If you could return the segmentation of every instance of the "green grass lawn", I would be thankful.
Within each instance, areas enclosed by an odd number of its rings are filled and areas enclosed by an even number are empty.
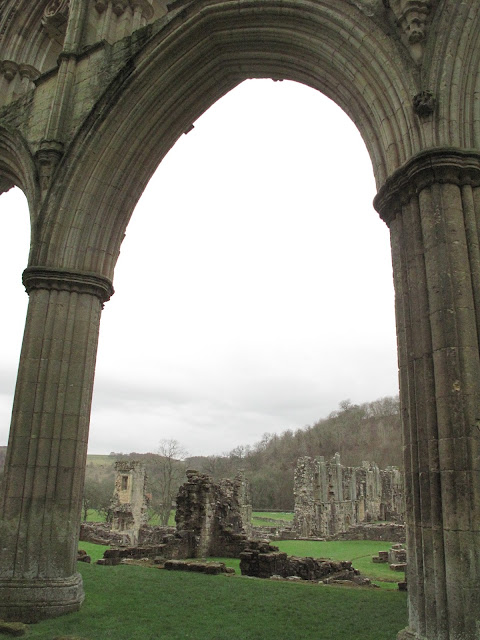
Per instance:
[[[252,525],[256,527],[267,526],[275,526],[275,521],[281,521],[290,523],[293,522],[293,518],[294,516],[293,512],[263,512],[253,511],[252,514]]]
[[[379,550],[388,550],[392,543],[386,543],[371,541],[340,541],[324,542],[289,540],[287,541],[273,541],[273,545],[278,546],[280,550],[292,555],[303,557],[317,557],[330,558],[334,560],[351,560],[354,568],[359,570],[363,576],[370,578],[379,588],[390,590],[398,590],[397,583],[404,580],[404,572],[394,572],[390,570],[388,564],[374,564],[371,559],[372,555],[377,555]],[[235,569],[236,573],[240,575],[240,560],[235,558],[225,558],[217,557],[208,559],[223,562],[228,566]]]
[[[86,599],[80,612],[31,626],[27,636],[33,640],[51,640],[56,636],[70,635],[93,640],[255,640],[342,640],[349,637],[358,640],[395,640],[397,632],[406,625],[406,598],[404,593],[390,591],[280,582],[239,577],[213,576],[123,565],[111,567],[79,563],[78,568],[84,579]],[[80,544],[95,558],[94,545]]]

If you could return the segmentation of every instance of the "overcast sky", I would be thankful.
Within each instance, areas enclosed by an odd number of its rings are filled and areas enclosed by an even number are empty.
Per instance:
[[[314,90],[295,83],[265,80],[244,82],[196,121],[194,130],[181,137],[155,173],[132,217],[115,272],[115,294],[103,311],[88,453],[154,451],[162,437],[179,439],[191,455],[216,454],[258,441],[265,432],[278,433],[312,424],[337,408],[341,399],[359,403],[398,393],[392,273],[388,230],[371,205],[375,190],[372,168],[364,143],[352,122],[336,105]],[[3,306],[3,354],[0,364],[0,444],[7,444],[11,407],[27,302],[20,278],[28,256],[28,215],[23,194],[15,189],[2,196],[1,271],[12,307]]]

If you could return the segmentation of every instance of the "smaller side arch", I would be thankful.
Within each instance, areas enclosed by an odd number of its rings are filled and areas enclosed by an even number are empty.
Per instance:
[[[15,186],[19,187],[24,193],[27,199],[29,207],[32,230],[35,213],[37,209],[39,201],[39,185],[35,161],[28,144],[20,133],[12,128],[4,125],[0,125],[0,195]]]

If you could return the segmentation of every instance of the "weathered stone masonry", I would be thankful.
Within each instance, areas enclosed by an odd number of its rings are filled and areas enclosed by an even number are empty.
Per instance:
[[[251,502],[249,485],[243,474],[238,474],[234,480],[224,479],[217,483],[209,476],[190,469],[187,473],[187,482],[182,485],[177,496],[176,529],[143,525],[138,532],[138,545],[105,551],[105,564],[117,564],[123,558],[147,558],[160,560],[173,559],[198,558],[211,556],[238,557],[246,545],[251,526]],[[119,534],[112,532],[115,537]]]
[[[148,518],[146,494],[146,474],[145,465],[137,461],[116,461],[115,466],[116,475],[115,480],[115,487],[111,505],[112,523],[112,532],[123,536],[128,544],[137,545],[140,528],[148,522]]]
[[[187,473],[187,482],[180,487],[177,499],[176,521],[177,533],[189,531],[193,533],[192,542],[193,547],[190,551],[188,557],[205,557],[209,556],[238,557],[250,530],[251,510],[251,500],[249,486],[243,474],[239,474],[234,480],[224,479],[216,484],[209,475],[190,470]]]
[[[375,463],[364,462],[362,467],[344,467],[340,462],[340,457],[337,453],[330,462],[325,462],[323,456],[315,458],[303,457],[298,460],[295,472],[294,486],[295,504],[294,529],[301,537],[325,537],[334,536],[360,523],[379,520],[403,522],[405,510],[404,503],[403,476],[397,468],[391,467],[381,471]]]
[[[378,192],[373,204],[390,230],[394,279],[405,478],[408,550],[409,622],[401,640],[477,640],[480,623],[480,303],[480,2],[473,0],[189,0],[168,3],[164,0],[0,0],[0,192],[17,185],[26,193],[33,231],[25,283],[30,299],[17,381],[0,506],[0,618],[37,620],[79,609],[84,596],[76,555],[101,305],[113,294],[112,280],[127,225],[148,180],[176,141],[207,108],[247,78],[287,79],[307,84],[328,96],[355,121],[369,152]]]

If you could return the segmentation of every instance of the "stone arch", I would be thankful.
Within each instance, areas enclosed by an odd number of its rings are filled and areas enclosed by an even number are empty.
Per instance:
[[[18,131],[12,128],[0,125],[0,194],[15,186],[19,187],[25,194],[27,198],[32,222],[36,211],[38,207],[39,196],[37,174],[35,162],[27,143]]]
[[[430,89],[437,101],[438,115],[424,126],[425,145],[476,149],[480,148],[480,119],[478,114],[480,102],[480,8],[478,3],[452,3],[448,11],[436,13],[434,28],[444,37],[431,39],[429,43],[429,64],[424,71],[424,89]],[[465,25],[471,23],[472,29],[465,30]]]
[[[127,223],[143,189],[164,155],[195,119],[218,99],[246,78],[259,77],[296,80],[321,91],[343,108],[357,125],[369,151],[378,185],[382,184],[390,173],[421,147],[419,124],[411,108],[411,95],[416,92],[415,74],[382,31],[371,32],[372,24],[359,9],[353,17],[334,2],[290,4],[273,0],[258,7],[245,7],[240,13],[232,3],[196,3],[149,38],[130,63],[114,80],[77,136],[59,168],[61,185],[75,184],[75,190],[62,189],[59,200],[52,193],[48,209],[44,210],[40,242],[30,263],[99,273],[111,279]],[[62,226],[58,225],[57,210],[62,211]]]
[[[323,92],[346,111],[359,128],[369,152],[378,188],[375,206],[390,228],[394,272],[406,487],[409,583],[409,628],[398,636],[404,640],[477,640],[480,605],[480,555],[480,493],[478,416],[480,404],[480,252],[478,231],[480,216],[480,6],[477,0],[301,0],[200,0],[154,1],[160,13],[143,29],[133,28],[142,17],[138,13],[129,35],[110,44],[83,40],[92,2],[77,0],[72,5],[58,66],[41,79],[41,92],[34,83],[16,104],[14,86],[2,94],[8,105],[0,114],[25,134],[41,173],[42,206],[35,209],[35,236],[24,281],[30,297],[10,433],[4,492],[1,496],[0,611],[12,618],[36,620],[78,609],[84,596],[80,578],[75,572],[75,550],[101,306],[112,293],[112,279],[123,235],[140,193],[163,156],[199,115],[224,94],[248,77],[297,80]],[[3,189],[17,182],[25,187],[31,207],[37,204],[37,181],[28,146],[11,132],[1,141]],[[21,7],[35,37],[35,15],[49,3],[43,0],[31,11],[25,0],[6,0],[0,20],[0,37],[9,34],[8,48],[20,59],[1,62],[7,83],[24,62],[26,78],[36,71],[21,57],[29,45],[16,41],[15,8]],[[40,38],[26,57],[46,54]],[[66,8],[66,0],[54,0],[52,10]],[[46,546],[33,545],[32,531]],[[74,93],[84,81],[89,91]]]

